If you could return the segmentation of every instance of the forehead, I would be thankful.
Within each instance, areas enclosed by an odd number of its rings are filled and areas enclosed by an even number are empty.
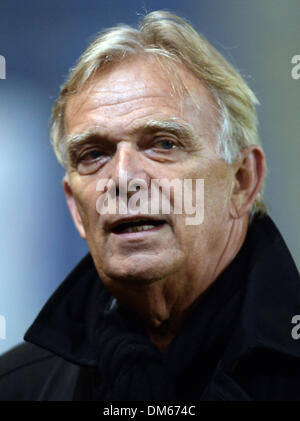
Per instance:
[[[211,133],[215,128],[218,115],[216,103],[210,91],[187,69],[182,65],[172,63],[166,59],[159,61],[153,56],[129,58],[98,74],[84,86],[82,90],[69,98],[67,102],[65,117],[65,130],[67,134],[75,134],[94,126],[111,128],[113,125],[117,130],[119,125],[121,129],[125,123],[128,127],[141,121],[144,125],[145,120],[155,117],[183,119],[196,126],[200,124],[201,130],[205,129]]]

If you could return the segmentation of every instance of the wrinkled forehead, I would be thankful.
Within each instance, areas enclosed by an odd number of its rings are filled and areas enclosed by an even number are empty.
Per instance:
[[[90,78],[80,90],[69,98],[66,105],[65,118],[65,132],[68,132],[68,121],[76,116],[88,111],[107,105],[107,97],[109,93],[109,104],[112,110],[114,105],[127,101],[134,101],[140,94],[154,96],[160,99],[163,107],[164,102],[175,103],[179,114],[189,113],[195,116],[196,122],[198,113],[206,123],[208,130],[215,130],[216,122],[219,118],[219,112],[217,104],[210,90],[185,66],[181,63],[159,55],[145,55],[128,57],[117,63],[110,63]]]

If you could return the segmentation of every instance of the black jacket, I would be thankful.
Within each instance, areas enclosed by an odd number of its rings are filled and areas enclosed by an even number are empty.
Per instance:
[[[292,317],[300,313],[300,288],[299,275],[291,256],[279,232],[269,217],[256,217],[250,225],[245,242],[234,260],[192,308],[182,328],[165,353],[160,353],[147,337],[139,320],[127,310],[121,308],[102,284],[97,274],[90,255],[86,256],[49,299],[24,337],[26,343],[17,346],[0,357],[0,400],[39,400],[44,401],[59,400],[63,401],[80,400],[184,400],[188,399],[205,400],[300,400],[300,342],[292,337]]]

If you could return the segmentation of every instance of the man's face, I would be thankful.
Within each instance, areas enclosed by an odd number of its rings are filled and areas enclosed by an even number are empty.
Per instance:
[[[147,305],[154,307],[161,299],[167,312],[168,303],[181,303],[185,307],[202,292],[217,274],[218,267],[230,230],[229,210],[233,179],[233,171],[216,154],[215,144],[218,127],[218,117],[214,101],[209,91],[184,68],[177,67],[181,78],[193,94],[194,100],[189,99],[187,94],[180,98],[170,83],[170,75],[164,73],[160,65],[153,58],[128,59],[97,77],[81,92],[70,98],[67,104],[65,123],[66,134],[72,137],[89,131],[94,134],[76,144],[68,143],[70,184],[65,186],[69,207],[81,236],[86,239],[97,270],[105,285],[119,298],[131,303],[142,313]],[[138,232],[128,232],[128,225],[119,225],[132,215],[101,215],[97,210],[97,201],[102,193],[96,190],[99,179],[110,179],[118,185],[119,175],[134,179],[143,179],[149,187],[152,179],[204,179],[204,222],[198,225],[187,225],[185,211],[181,214],[156,215],[156,227]],[[174,121],[182,131],[166,124]],[[144,223],[151,226],[153,215],[149,214],[149,220]],[[137,296],[146,297],[137,303]]]

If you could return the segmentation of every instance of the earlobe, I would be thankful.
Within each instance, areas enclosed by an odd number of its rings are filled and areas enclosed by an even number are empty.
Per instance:
[[[85,229],[84,228],[81,217],[78,211],[78,210],[73,193],[70,183],[67,176],[64,176],[63,181],[63,187],[68,207],[72,217],[74,223],[76,228],[78,231],[82,239],[86,239]]]
[[[249,212],[258,194],[262,188],[266,170],[266,165],[264,153],[259,146],[253,145],[242,150],[240,158],[234,163],[233,167],[235,172],[234,175],[234,184],[232,194],[232,199],[231,216],[235,219],[243,216]]]

